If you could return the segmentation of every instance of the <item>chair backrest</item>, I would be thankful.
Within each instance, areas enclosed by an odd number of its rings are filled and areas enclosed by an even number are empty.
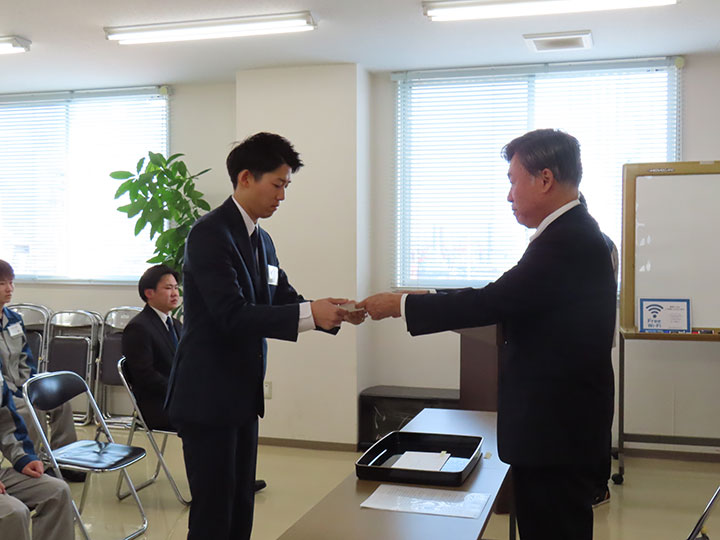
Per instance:
[[[48,349],[48,357],[47,370],[51,372],[64,371],[72,371],[80,375],[87,380],[88,376],[88,370],[89,354],[91,349],[90,338],[77,336],[61,336],[52,337]]]
[[[113,333],[106,336],[103,341],[103,347],[99,367],[99,379],[102,384],[119,386],[123,384],[118,372],[118,361],[122,356],[122,333]]]
[[[106,314],[104,319],[105,331],[106,335],[114,332],[123,331],[132,318],[142,311],[143,308],[131,306],[120,306],[122,307],[111,308]]]
[[[28,343],[34,359],[39,368],[39,363],[42,359],[43,337],[42,333],[36,330],[26,330],[26,335]]]
[[[84,393],[89,394],[89,390],[83,378],[73,372],[65,371],[44,373],[31,378],[25,383],[24,389],[31,403],[37,408],[44,411],[55,409],[64,403],[79,395]]]
[[[47,353],[49,321],[52,315],[52,310],[40,304],[20,303],[8,305],[8,308],[18,313],[22,317],[31,351],[39,371],[42,371],[44,367],[42,364]]]

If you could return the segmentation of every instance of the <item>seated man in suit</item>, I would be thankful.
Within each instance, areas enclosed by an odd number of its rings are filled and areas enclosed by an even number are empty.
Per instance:
[[[9,460],[11,467],[0,467],[0,538],[18,540],[31,540],[30,523],[32,519],[32,539],[37,540],[72,540],[74,536],[74,528],[70,489],[64,481],[43,474],[44,468],[36,453],[28,434],[25,422],[15,409],[14,396],[1,373],[0,375],[0,465],[4,457]],[[0,276],[0,298],[8,296],[9,281]]]
[[[1,374],[12,396],[15,408],[29,430],[30,437],[36,447],[40,446],[40,434],[36,432],[31,416],[22,395],[22,386],[26,381],[37,373],[37,364],[30,349],[21,316],[4,306],[10,303],[14,289],[14,270],[7,261],[0,260],[0,354]],[[36,411],[47,435],[49,426],[49,442],[53,449],[67,445],[77,440],[70,402],[48,412]],[[81,482],[85,480],[85,473],[77,471],[64,470],[63,475],[66,480]]]
[[[159,430],[176,431],[170,422],[164,409],[164,401],[173,358],[183,325],[169,313],[179,305],[178,273],[166,265],[155,265],[147,270],[142,276],[138,284],[139,295],[146,304],[143,310],[131,320],[123,331],[122,342],[122,351],[126,359],[126,366],[136,399],[149,428]]]
[[[147,270],[140,279],[138,285],[139,295],[146,304],[143,310],[130,321],[124,330],[122,340],[122,350],[125,357],[127,370],[138,405],[149,428],[158,430],[177,431],[170,421],[164,407],[164,402],[173,359],[183,324],[171,316],[171,311],[179,305],[178,273],[166,265],[155,265]],[[266,486],[265,480],[255,480],[255,491],[262,489]]]

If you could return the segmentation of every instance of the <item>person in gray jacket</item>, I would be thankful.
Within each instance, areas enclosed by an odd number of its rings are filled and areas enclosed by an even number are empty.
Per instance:
[[[6,468],[0,456],[0,538],[18,540],[74,540],[74,529],[71,493],[67,484],[59,479],[43,474],[44,468],[36,453],[24,422],[15,409],[13,397],[0,371],[0,452],[12,465]],[[0,278],[0,292],[7,287],[7,282]],[[32,537],[29,531],[32,520]]]
[[[41,438],[35,429],[30,412],[26,405],[22,396],[22,386],[26,381],[37,373],[37,365],[29,346],[22,319],[19,314],[5,307],[12,300],[14,272],[10,264],[0,259],[0,283],[4,284],[0,291],[0,371],[13,398],[15,409],[22,418],[29,430],[29,435],[35,447],[39,447]],[[77,440],[70,403],[66,403],[50,412],[37,411],[38,417],[46,434],[50,431],[48,438],[53,449],[59,448]],[[81,482],[85,480],[86,475],[82,472],[65,470],[63,474],[65,480]]]

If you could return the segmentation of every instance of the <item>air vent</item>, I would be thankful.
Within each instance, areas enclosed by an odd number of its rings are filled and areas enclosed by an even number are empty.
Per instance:
[[[591,31],[573,31],[569,32],[552,33],[534,34],[527,34],[523,36],[528,48],[534,52],[546,52],[575,50],[591,48],[593,44]]]

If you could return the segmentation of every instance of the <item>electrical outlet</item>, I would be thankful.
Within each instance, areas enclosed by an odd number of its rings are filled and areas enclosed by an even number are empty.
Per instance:
[[[265,381],[263,387],[264,395],[264,399],[271,399],[272,397],[272,382],[270,381]]]

